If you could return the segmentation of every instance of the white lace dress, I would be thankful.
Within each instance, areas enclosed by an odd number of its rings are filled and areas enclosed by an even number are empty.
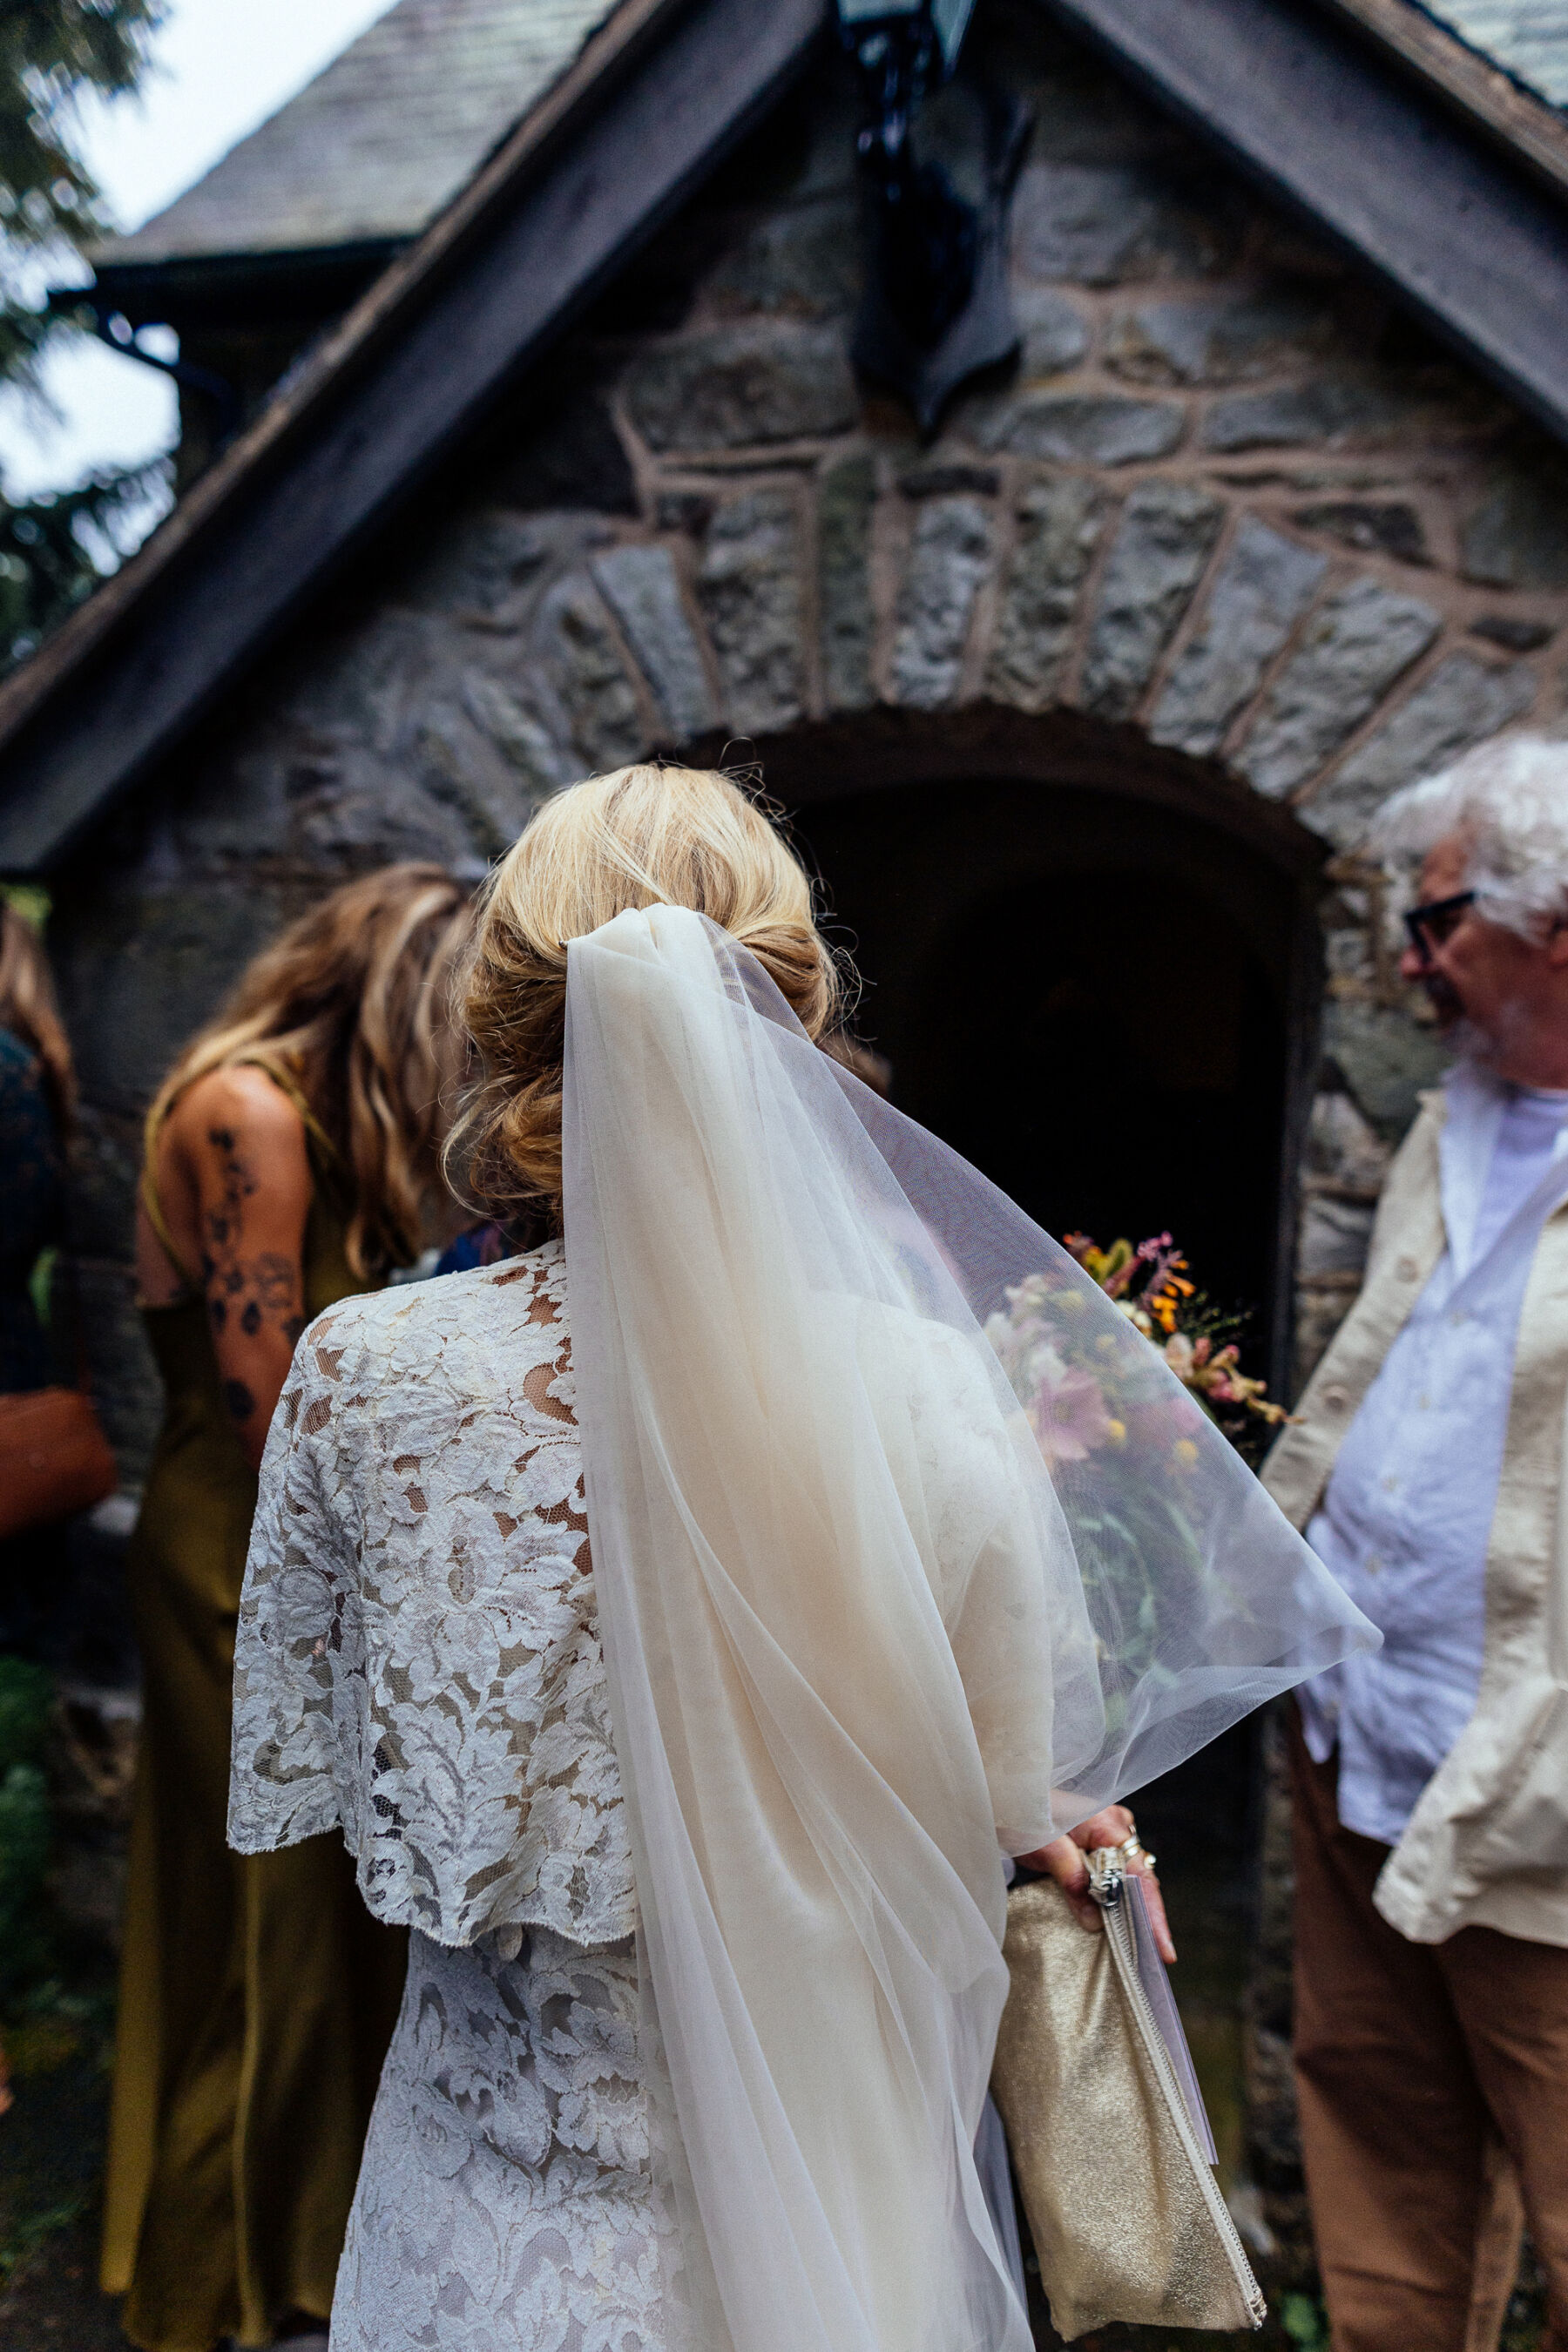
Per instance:
[[[333,2305],[332,2352],[663,2352],[660,2242],[665,2227],[648,2166],[647,2103],[638,2046],[635,1901],[595,1612],[566,1315],[563,1253],[558,1244],[500,1266],[344,1302],[305,1334],[268,1442],[237,1638],[230,1841],[245,1853],[268,1849],[341,1826],[371,1910],[413,1930],[406,1994],[369,2130]]]

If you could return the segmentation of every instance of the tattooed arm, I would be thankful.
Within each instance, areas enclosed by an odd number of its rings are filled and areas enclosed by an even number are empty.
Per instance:
[[[210,1328],[226,1402],[247,1460],[258,1467],[268,1427],[304,1321],[302,1249],[312,1187],[303,1122],[291,1102],[260,1070],[248,1066],[216,1071],[190,1087],[169,1121],[169,1141],[184,1181],[177,1186],[195,1229]]]

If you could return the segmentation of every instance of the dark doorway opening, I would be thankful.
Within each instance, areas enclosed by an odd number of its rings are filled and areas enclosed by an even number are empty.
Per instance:
[[[865,984],[857,1026],[892,1064],[894,1101],[985,1171],[1053,1234],[1087,1229],[1102,1242],[1171,1230],[1215,1302],[1252,1310],[1246,1355],[1279,1384],[1288,1339],[1296,1114],[1311,1069],[1314,1004],[1302,872],[1283,867],[1255,844],[1170,803],[1090,786],[968,779],[889,787],[810,802],[795,817],[795,836],[820,873],[835,937],[851,951]],[[1159,1853],[1183,1958],[1175,1979],[1230,2186],[1242,2164],[1241,1995],[1250,1937],[1261,1790],[1258,1721],[1251,1720],[1136,1796],[1140,1831]]]
[[[1284,1055],[1283,1013],[1261,961],[1223,908],[1190,894],[1164,897],[1144,868],[1108,865],[1096,871],[1038,874],[985,898],[955,922],[921,982],[920,1076],[925,1119],[1057,1235],[1085,1229],[1104,1244],[1121,1234],[1135,1242],[1169,1229],[1215,1299],[1266,1318],[1271,1303]]]
[[[1168,807],[1079,788],[970,781],[848,795],[811,804],[795,818],[795,835],[820,872],[835,935],[849,949],[865,985],[857,1025],[891,1063],[896,1103],[961,1150],[1055,1234],[1086,1229],[1102,1242],[1171,1230],[1215,1302],[1251,1313],[1247,1352],[1265,1371],[1278,1360],[1290,1303],[1280,1235],[1290,1205],[1285,1135],[1297,1014],[1300,882],[1247,845]]]

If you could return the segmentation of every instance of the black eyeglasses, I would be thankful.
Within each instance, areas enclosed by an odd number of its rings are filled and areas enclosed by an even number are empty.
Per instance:
[[[1413,948],[1425,963],[1429,961],[1435,950],[1444,944],[1456,929],[1465,912],[1475,902],[1475,890],[1466,891],[1420,905],[1405,913],[1404,920]]]

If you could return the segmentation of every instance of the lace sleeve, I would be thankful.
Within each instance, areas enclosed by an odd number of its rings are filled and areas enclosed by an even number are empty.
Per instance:
[[[342,1760],[342,1732],[334,1718],[344,1683],[363,1675],[363,1647],[357,1604],[357,1549],[336,1508],[327,1503],[318,1448],[334,1416],[331,1374],[338,1370],[327,1317],[303,1336],[270,1429],[263,1460],[237,1636],[228,1837],[238,1852],[254,1853],[282,1847],[339,1826],[345,1818],[335,1775]]]

